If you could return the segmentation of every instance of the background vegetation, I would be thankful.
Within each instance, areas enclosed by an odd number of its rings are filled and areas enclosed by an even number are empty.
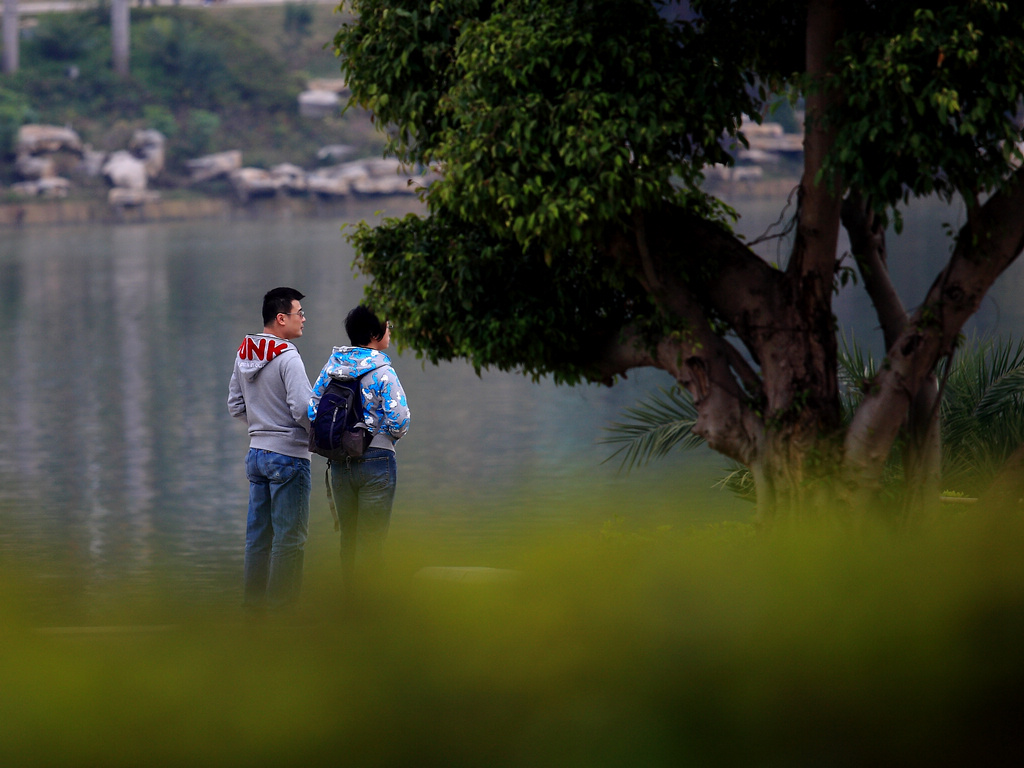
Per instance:
[[[133,131],[144,127],[160,130],[168,139],[168,174],[156,184],[175,185],[184,179],[184,161],[199,154],[241,148],[245,164],[263,167],[282,162],[314,167],[318,148],[332,144],[351,144],[363,155],[380,153],[383,143],[364,112],[357,110],[326,119],[300,118],[297,97],[312,77],[341,78],[337,60],[326,46],[342,19],[330,5],[294,4],[266,8],[181,7],[131,8],[131,76],[123,80],[112,72],[108,9],[102,5],[84,13],[59,13],[40,16],[22,42],[20,71],[0,79],[0,148],[10,161],[11,141],[19,124],[30,121],[72,126],[96,150],[124,149]],[[0,163],[1,181],[13,181],[11,163]]]

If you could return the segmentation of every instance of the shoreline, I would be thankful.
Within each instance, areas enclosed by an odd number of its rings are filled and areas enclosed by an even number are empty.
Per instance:
[[[115,206],[103,199],[66,199],[0,203],[0,230],[26,227],[86,224],[129,224],[210,219],[241,220],[269,217],[278,218],[312,218],[345,216],[355,209],[364,209],[377,203],[382,207],[415,210],[423,206],[417,198],[409,195],[353,196],[326,198],[313,195],[299,196],[279,195],[242,202],[232,197],[201,197],[185,199],[163,199],[132,206]],[[728,198],[785,197],[799,184],[799,179],[780,179],[715,182],[704,185],[707,192]],[[408,205],[395,205],[399,201],[408,201]]]
[[[0,230],[34,227],[91,224],[126,224],[213,219],[238,220],[265,218],[327,218],[344,216],[355,211],[370,208],[376,203],[380,207],[414,210],[422,205],[414,196],[397,195],[376,197],[367,196],[327,199],[314,196],[295,197],[281,196],[251,200],[245,203],[226,197],[157,200],[134,206],[115,206],[104,200],[57,200],[20,203],[0,203]],[[395,204],[407,200],[408,206]]]

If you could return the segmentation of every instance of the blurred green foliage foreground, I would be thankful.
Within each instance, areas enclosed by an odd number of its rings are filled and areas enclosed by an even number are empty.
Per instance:
[[[420,570],[425,551],[444,552],[444,541],[395,541],[386,577],[343,612],[334,562],[310,563],[304,602],[295,614],[247,622],[232,604],[187,609],[159,596],[144,605],[107,605],[102,626],[75,629],[41,626],[17,576],[5,574],[0,599],[0,760],[4,766],[675,766],[753,766],[1006,765],[1020,758],[1019,729],[1024,699],[1024,527],[1019,515],[952,504],[946,517],[910,532],[836,526],[758,534],[742,524],[641,531],[613,522],[584,531],[577,527],[503,543],[504,578],[445,580]]]

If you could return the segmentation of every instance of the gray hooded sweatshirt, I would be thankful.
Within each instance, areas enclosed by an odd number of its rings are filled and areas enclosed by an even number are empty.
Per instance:
[[[311,388],[302,360],[295,346],[288,341],[266,333],[247,335],[238,349],[229,385],[228,408],[231,415],[247,422],[251,448],[262,449],[297,458],[309,459],[308,442],[309,421],[307,411]]]

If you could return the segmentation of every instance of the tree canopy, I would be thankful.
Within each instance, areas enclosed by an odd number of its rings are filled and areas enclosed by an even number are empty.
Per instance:
[[[845,490],[853,504],[868,501],[901,431],[915,456],[911,481],[925,486],[936,472],[936,365],[952,353],[962,325],[1024,245],[1024,192],[1019,183],[1024,6],[993,0],[950,2],[847,0],[694,0],[688,4],[629,0],[352,0],[353,21],[342,26],[334,41],[355,102],[369,109],[389,136],[389,151],[407,163],[429,165],[443,176],[427,193],[428,216],[413,215],[356,232],[357,264],[374,278],[368,296],[406,328],[405,342],[432,362],[463,357],[477,366],[519,370],[563,382],[610,381],[637,366],[662,367],[692,394],[697,413],[694,430],[714,448],[751,468],[763,517],[801,508],[821,488]],[[731,162],[730,144],[743,143],[743,116],[761,120],[779,93],[805,100],[804,174],[800,182],[792,251],[782,269],[767,264],[732,232],[733,211],[702,188],[707,165]],[[833,299],[840,226],[846,227],[865,288],[876,307],[889,354],[848,427],[840,420]],[[969,221],[956,235],[952,256],[927,295],[904,303],[888,278],[885,225],[916,198],[930,193],[966,201]]]

